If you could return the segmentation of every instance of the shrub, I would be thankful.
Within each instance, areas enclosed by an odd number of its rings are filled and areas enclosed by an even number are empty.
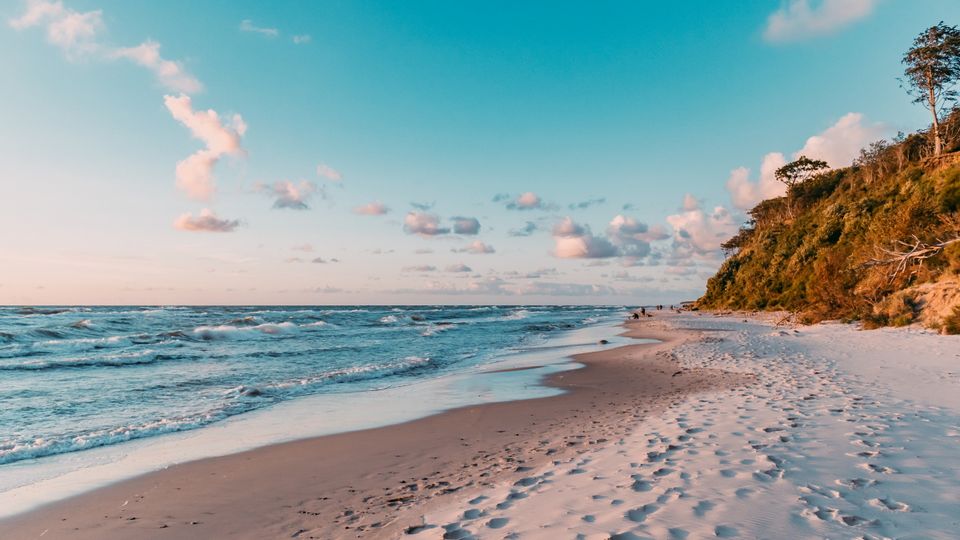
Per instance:
[[[939,205],[942,212],[952,212],[960,210],[960,170],[953,170],[946,178],[942,189],[939,196]]]
[[[945,334],[955,335],[960,334],[960,305],[953,307],[952,314],[944,318],[941,327],[941,331]]]

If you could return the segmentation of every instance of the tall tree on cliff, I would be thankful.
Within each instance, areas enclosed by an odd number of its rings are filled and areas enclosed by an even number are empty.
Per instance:
[[[916,38],[912,46],[904,55],[902,62],[906,65],[904,85],[906,89],[914,98],[914,103],[920,103],[931,111],[933,119],[932,131],[935,156],[943,152],[943,144],[939,116],[945,104],[954,101],[957,95],[955,87],[960,78],[960,30],[955,26],[948,26],[942,22],[925,30]]]

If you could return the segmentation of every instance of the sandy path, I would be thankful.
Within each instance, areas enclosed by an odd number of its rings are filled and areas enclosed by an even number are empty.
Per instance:
[[[480,492],[519,481],[528,483],[529,471],[572,461],[596,448],[608,448],[629,434],[642,417],[682,403],[688,394],[742,385],[745,377],[703,367],[680,368],[667,353],[673,347],[700,339],[698,332],[664,328],[646,319],[629,327],[628,336],[660,338],[664,343],[622,346],[576,357],[586,368],[554,375],[548,383],[573,391],[557,397],[468,407],[399,425],[276,445],[238,454],[183,464],[91,492],[0,523],[0,537],[7,539],[34,538],[109,538],[393,538],[414,526],[424,524],[421,516],[435,509],[476,498]]]

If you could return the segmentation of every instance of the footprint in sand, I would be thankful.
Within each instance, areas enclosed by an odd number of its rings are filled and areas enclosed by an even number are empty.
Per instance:
[[[653,503],[642,505],[644,506],[630,510],[624,515],[629,520],[638,523],[645,521],[647,517],[658,510],[660,506]]]
[[[738,529],[728,525],[717,525],[715,528],[715,536],[722,538],[731,538],[735,537],[739,535]]]
[[[887,509],[887,510],[899,512],[906,512],[910,511],[909,505],[889,498],[876,498],[868,501],[874,506]]]
[[[710,501],[702,500],[697,503],[697,504],[693,509],[694,514],[698,517],[705,517],[706,513],[713,509],[716,505]]]
[[[506,518],[492,518],[487,524],[488,527],[494,529],[499,529],[507,525],[510,519]]]

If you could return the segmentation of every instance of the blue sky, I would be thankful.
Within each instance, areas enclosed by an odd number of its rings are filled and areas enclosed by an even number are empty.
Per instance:
[[[737,228],[746,207],[779,191],[768,172],[800,150],[842,167],[869,141],[926,125],[926,110],[912,104],[897,82],[902,54],[917,33],[937,21],[958,22],[960,4],[947,0],[814,0],[722,2],[403,2],[129,2],[102,0],[0,3],[0,68],[6,76],[0,88],[0,228],[4,230],[0,303],[628,303],[694,299],[722,259],[718,243]],[[390,210],[380,216],[356,211],[376,201]],[[454,217],[476,218],[476,226],[454,230]]]

